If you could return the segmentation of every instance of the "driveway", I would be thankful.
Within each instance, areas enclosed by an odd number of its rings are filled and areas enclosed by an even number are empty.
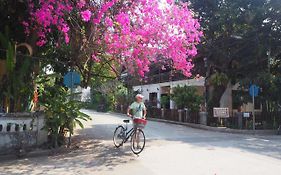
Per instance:
[[[118,149],[113,146],[112,139],[112,135],[115,128],[118,124],[122,123],[124,116],[106,113],[99,113],[85,109],[85,112],[92,116],[93,120],[85,123],[85,128],[77,130],[73,140],[73,147],[71,152],[64,154],[29,158],[17,160],[4,161],[0,162],[0,174],[7,174],[11,175],[18,174],[28,174],[32,175],[39,174],[75,174],[83,175],[87,174],[100,175],[206,175],[277,175],[281,174],[281,136],[258,136],[220,133],[195,129],[184,126],[149,121],[145,131],[147,142],[145,149],[139,156],[135,156],[130,149],[130,144],[126,143],[123,147]]]

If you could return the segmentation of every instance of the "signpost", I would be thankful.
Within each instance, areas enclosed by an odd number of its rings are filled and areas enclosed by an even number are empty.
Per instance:
[[[78,84],[79,86],[81,82],[81,78],[79,73],[74,71],[70,71],[68,72],[64,75],[64,77],[63,82],[66,87],[70,88],[71,92],[70,97],[71,102],[73,99],[73,90]],[[68,144],[67,146],[69,147],[71,142],[71,133],[69,133]]]
[[[230,114],[229,116],[229,108],[213,108],[213,113],[214,117],[218,117],[220,122],[221,127],[223,125],[223,121],[222,118],[229,118]]]
[[[253,130],[255,130],[255,97],[257,97],[259,93],[259,87],[257,85],[253,84],[251,85],[250,85],[249,89],[249,93],[252,98],[253,108],[252,114],[253,116]]]
[[[213,108],[213,111],[214,117],[223,118],[228,118],[229,116],[229,108]]]
[[[64,74],[64,77],[63,82],[66,87],[71,88],[71,89],[80,84],[81,80],[79,73],[78,73],[74,71],[69,71],[68,74],[67,72],[65,76]]]

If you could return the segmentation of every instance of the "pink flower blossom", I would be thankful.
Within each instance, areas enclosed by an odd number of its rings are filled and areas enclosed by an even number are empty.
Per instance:
[[[63,25],[62,31],[65,33],[66,33],[70,30],[69,29],[68,25],[64,24]]]
[[[70,40],[68,34],[65,34],[65,43],[68,44]]]
[[[112,59],[114,63],[126,68],[129,73],[138,75],[144,77],[150,66],[154,63],[162,64],[164,69],[170,67],[180,71],[187,76],[191,76],[191,70],[194,66],[192,62],[193,57],[197,54],[197,46],[203,34],[200,27],[198,20],[194,18],[193,13],[189,8],[187,3],[177,3],[173,0],[166,0],[167,6],[161,5],[159,0],[132,0],[124,1],[112,0],[100,1],[99,6],[93,6],[92,1],[80,0],[75,1],[65,0],[61,1],[55,0],[39,0],[36,4],[33,0],[28,0],[28,4],[30,20],[22,23],[25,28],[26,33],[32,30],[37,32],[38,40],[36,44],[40,47],[44,46],[47,42],[54,43],[59,43],[63,42],[67,44],[70,42],[70,38],[69,33],[75,33],[81,38],[81,44],[88,48],[83,49],[84,53],[80,55],[90,54],[84,50],[92,50],[93,53],[97,53],[101,52]],[[94,62],[104,62],[95,54],[91,54],[91,57]],[[92,32],[86,32],[76,33],[82,29],[90,29]],[[74,22],[71,15],[76,15],[80,21]],[[53,33],[58,33],[54,39]],[[109,10],[114,7],[114,11]],[[88,40],[83,40],[84,36]],[[118,5],[114,6],[117,1]]]
[[[85,0],[80,0],[77,4],[78,8],[80,8],[80,9],[84,7],[86,3]]]
[[[106,25],[110,27],[114,26],[113,25],[113,24],[112,20],[108,17],[106,17],[105,20]]]
[[[80,13],[83,21],[87,22],[90,21],[91,16],[92,14],[90,10],[86,10],[84,11],[83,11]]]
[[[38,41],[37,40],[36,45],[40,47],[46,44],[46,40],[42,39]]]
[[[99,63],[101,61],[98,57],[97,58],[95,54],[92,54],[92,60]]]

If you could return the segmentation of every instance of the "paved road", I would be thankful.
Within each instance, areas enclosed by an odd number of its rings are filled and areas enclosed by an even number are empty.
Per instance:
[[[147,138],[147,146],[140,156],[133,155],[130,150],[129,143],[120,149],[114,148],[112,141],[112,133],[117,124],[122,123],[122,116],[109,114],[98,113],[91,111],[85,111],[92,116],[93,120],[86,123],[86,128],[82,130],[77,130],[78,136],[74,137],[74,144],[80,147],[66,154],[29,158],[19,160],[0,162],[0,174],[7,174],[11,175],[18,174],[78,174],[83,175],[87,174],[100,175],[195,175],[281,175],[281,136],[250,136],[212,132],[189,128],[188,127],[150,121],[145,130]]]

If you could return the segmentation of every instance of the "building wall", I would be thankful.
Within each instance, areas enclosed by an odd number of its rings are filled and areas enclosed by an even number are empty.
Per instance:
[[[231,111],[232,111],[231,115],[238,111],[237,109],[233,109],[232,102],[232,91],[234,90],[238,90],[240,85],[238,83],[234,85],[233,85],[230,83],[229,83],[226,90],[225,91],[221,98],[220,103],[220,107],[228,107],[230,112]],[[253,110],[253,103],[249,102],[247,104],[243,104],[242,108],[242,112],[252,112]],[[260,109],[255,109],[255,112],[261,112],[261,106]]]
[[[168,88],[170,89],[170,93],[172,93],[172,90],[174,87],[187,85],[188,86],[194,86],[198,87],[199,91],[199,93],[204,93],[204,84],[205,78],[200,78],[198,79],[192,79],[176,81],[167,82],[163,83],[151,84],[135,86],[134,85],[132,90],[141,92],[144,96],[144,100],[149,100],[149,94],[152,93],[157,93],[157,98],[158,102],[157,107],[160,108],[161,106],[160,104],[161,94],[166,94]],[[175,106],[174,102],[171,99],[170,103],[170,107],[173,109]]]
[[[47,140],[47,132],[44,130],[42,130],[45,121],[44,114],[42,113],[34,115],[34,113],[9,113],[7,114],[1,114],[0,119],[0,155],[3,154],[10,154],[14,152],[16,147],[17,149],[20,145],[22,141],[25,147],[28,147],[37,146],[42,144],[46,142]]]
[[[229,109],[229,111],[232,111],[232,91],[233,87],[231,83],[229,82],[225,91],[222,96],[220,100],[220,107],[230,108]]]

